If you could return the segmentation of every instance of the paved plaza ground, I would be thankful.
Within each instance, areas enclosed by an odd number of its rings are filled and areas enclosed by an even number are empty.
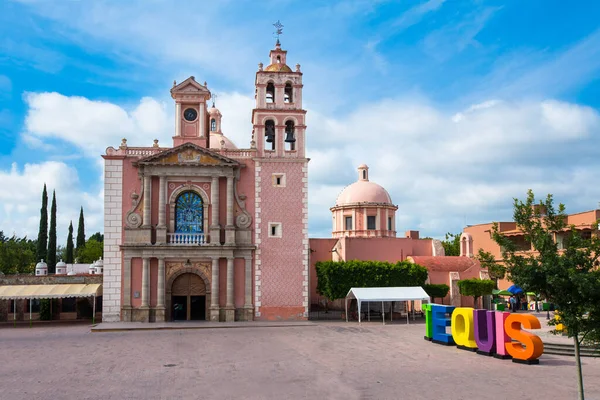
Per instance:
[[[424,324],[383,326],[379,323],[356,323],[328,322],[289,327],[253,327],[230,329],[198,329],[91,333],[89,326],[51,326],[8,328],[0,329],[0,399],[390,399],[576,399],[575,362],[571,357],[544,355],[539,366],[521,365],[423,341]],[[600,399],[600,359],[585,358],[583,364],[587,399]]]

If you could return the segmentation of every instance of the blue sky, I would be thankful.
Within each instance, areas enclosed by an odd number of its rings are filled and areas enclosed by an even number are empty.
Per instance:
[[[386,187],[399,208],[397,231],[416,229],[428,236],[441,237],[446,231],[457,232],[466,224],[511,219],[512,197],[523,197],[529,187],[542,196],[550,192],[572,212],[597,208],[600,197],[598,182],[600,131],[600,2],[586,1],[570,4],[560,1],[323,1],[216,1],[202,6],[190,1],[1,1],[0,5],[0,181],[0,229],[10,233],[36,235],[39,216],[39,194],[44,181],[57,192],[59,207],[59,235],[65,235],[69,219],[76,221],[79,205],[86,210],[88,235],[102,227],[102,177],[100,153],[127,137],[130,145],[150,145],[155,137],[168,144],[174,128],[169,88],[192,74],[218,95],[224,131],[240,148],[249,146],[255,75],[258,62],[265,62],[274,42],[272,24],[279,19],[285,26],[281,40],[291,66],[300,63],[304,74],[304,107],[308,109],[309,193],[310,235],[326,237],[330,234],[330,208],[343,187],[356,179],[355,167],[364,161],[371,167],[370,178]]]

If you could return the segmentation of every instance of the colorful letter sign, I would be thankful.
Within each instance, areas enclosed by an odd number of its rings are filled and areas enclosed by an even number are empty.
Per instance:
[[[498,358],[512,358],[514,362],[519,362],[531,364],[539,362],[538,358],[542,355],[544,345],[539,337],[521,329],[541,329],[541,324],[535,316],[528,314],[512,314],[508,312],[496,312],[463,307],[457,308],[449,306],[434,304],[423,305],[426,319],[426,339],[438,344],[451,345],[455,344],[461,348],[477,350],[479,354],[493,355]],[[450,325],[452,334],[448,334],[447,329]]]

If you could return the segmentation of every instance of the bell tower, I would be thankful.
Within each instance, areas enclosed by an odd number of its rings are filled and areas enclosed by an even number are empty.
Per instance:
[[[308,160],[305,154],[305,120],[306,112],[302,107],[302,74],[298,63],[293,71],[287,64],[287,51],[282,50],[279,38],[269,55],[270,64],[264,68],[262,62],[258,66],[255,83],[255,95],[256,105],[252,113],[253,132],[252,147],[256,147],[255,168],[255,241],[256,247],[254,300],[256,319],[306,319],[308,315],[308,251]]]
[[[305,117],[306,111],[302,107],[302,75],[299,64],[296,64],[294,72],[286,63],[287,51],[282,50],[278,39],[274,49],[269,52],[270,63],[265,69],[260,62],[255,83],[256,88],[255,93],[256,105],[252,115],[254,135],[253,139],[260,156],[267,157],[305,158]]]

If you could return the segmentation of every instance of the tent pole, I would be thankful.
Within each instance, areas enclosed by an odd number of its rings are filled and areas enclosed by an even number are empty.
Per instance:
[[[367,301],[368,305],[369,308],[368,309],[368,320],[370,323],[370,306],[368,302]]]
[[[348,322],[348,299],[346,297],[345,301],[345,305],[346,317],[346,322]]]
[[[383,300],[381,305],[382,315],[382,320],[384,326],[385,324],[385,318],[384,307],[384,303]]]
[[[96,296],[94,293],[93,300],[93,308],[92,325],[96,324],[95,323],[96,301]]]
[[[408,303],[407,301],[405,302],[406,308],[407,314],[406,312],[407,326],[409,323],[409,314],[408,307]]]
[[[13,324],[15,328],[16,326],[16,306],[17,300],[16,297],[13,301]]]
[[[361,302],[358,298],[357,300],[358,304],[358,313],[359,325],[361,322]]]
[[[32,320],[31,322],[32,318],[32,299],[28,300],[30,301],[30,314],[29,312],[30,316],[29,314],[30,318],[30,329],[32,326]]]
[[[390,322],[392,322],[393,308],[393,302],[391,302],[390,313]]]

